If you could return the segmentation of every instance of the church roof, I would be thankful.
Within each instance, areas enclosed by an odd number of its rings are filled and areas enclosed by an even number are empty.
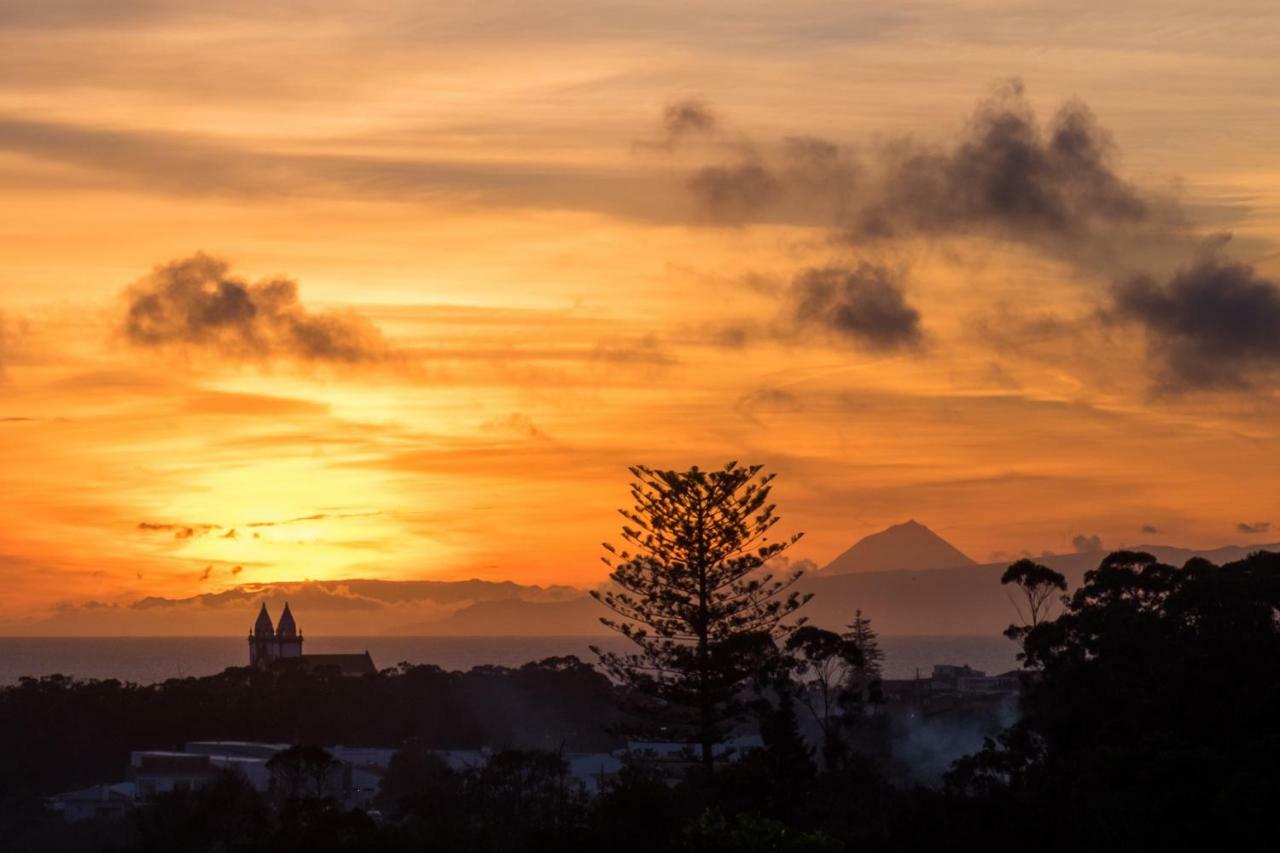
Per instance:
[[[260,612],[254,626],[254,634],[257,636],[273,636],[274,632],[271,620],[264,601],[261,607]]]
[[[295,621],[287,602],[285,606],[276,629],[276,636],[284,638],[294,638],[297,634],[297,629]]]

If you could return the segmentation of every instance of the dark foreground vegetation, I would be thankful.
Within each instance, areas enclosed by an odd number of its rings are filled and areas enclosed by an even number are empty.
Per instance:
[[[881,764],[850,749],[829,762],[796,735],[796,709],[777,695],[756,709],[766,746],[707,774],[697,762],[674,784],[640,762],[628,767],[592,798],[569,780],[555,748],[498,752],[484,768],[450,771],[430,747],[470,742],[535,744],[556,735],[592,748],[613,743],[600,724],[614,719],[612,687],[590,667],[566,661],[461,675],[419,666],[352,681],[243,671],[146,687],[60,680],[28,681],[0,692],[4,818],[0,845],[15,850],[302,851],[653,851],[1062,850],[1241,849],[1274,841],[1274,801],[1280,786],[1280,554],[1260,554],[1220,568],[1197,560],[1180,569],[1161,565],[1146,555],[1122,552],[1109,556],[1069,598],[1060,615],[1022,633],[1028,676],[1020,720],[984,750],[957,763],[941,789],[903,788],[886,784]],[[39,794],[119,773],[130,747],[154,747],[158,736],[178,742],[204,737],[393,743],[402,748],[383,782],[377,814],[342,810],[332,799],[303,795],[281,798],[258,794],[233,775],[206,789],[170,796],[117,820],[65,825],[40,813]]]
[[[517,669],[482,668],[463,674],[409,665],[356,679],[286,671],[229,670],[221,676],[150,686],[43,678],[0,690],[0,847],[35,851],[409,851],[675,853],[842,851],[1034,851],[1272,849],[1275,845],[1274,803],[1280,788],[1280,554],[1260,553],[1221,567],[1195,559],[1179,569],[1132,551],[1111,554],[1068,596],[1061,575],[1025,560],[1011,566],[1004,579],[1023,620],[1006,633],[1023,648],[1022,696],[1016,722],[954,765],[938,787],[905,785],[885,744],[877,647],[868,621],[857,613],[844,634],[787,619],[805,603],[789,589],[795,577],[771,578],[766,565],[797,537],[770,542],[769,478],[732,464],[717,473],[635,470],[635,509],[625,512],[624,548],[610,549],[615,589],[599,597],[637,649],[630,655],[601,655],[602,672],[575,659],[555,659]],[[230,774],[200,789],[161,796],[121,816],[67,824],[43,810],[43,797],[64,788],[118,778],[130,751],[203,739],[270,741],[304,744],[271,757],[265,794]],[[345,809],[326,782],[332,759],[315,744],[395,747],[372,808]],[[569,772],[567,753],[613,751],[624,732],[655,735],[692,746],[686,761],[661,761],[632,752],[620,770],[587,783]],[[497,747],[483,763],[457,767],[439,749]],[[728,760],[721,744],[744,731],[758,732],[763,745]]]
[[[402,666],[365,678],[345,678],[335,673],[234,668],[215,676],[171,680],[150,686],[112,681],[79,681],[57,676],[30,680],[0,690],[0,813],[11,815],[37,807],[45,795],[121,777],[133,749],[181,749],[186,741],[237,740],[274,743],[351,744],[397,748],[408,742],[439,749],[476,749],[491,745],[540,750],[607,751],[623,745],[610,731],[617,719],[614,691],[607,678],[573,657],[549,659],[517,669],[481,666],[466,672],[446,672],[436,666]]]

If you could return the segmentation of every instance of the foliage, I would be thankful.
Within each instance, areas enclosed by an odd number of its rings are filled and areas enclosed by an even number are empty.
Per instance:
[[[1215,848],[1245,842],[1259,827],[1255,805],[1280,785],[1280,555],[1261,553],[1221,567],[1196,559],[1179,569],[1160,563],[1149,554],[1123,551],[1108,555],[1067,601],[1062,615],[1029,628],[1022,640],[1027,667],[1037,671],[1028,679],[1021,720],[977,755],[959,763],[948,780],[955,790],[990,799],[1014,798],[1026,808],[1071,813],[1071,828],[1057,849],[1085,849],[1088,845],[1125,843],[1138,847],[1207,841],[1210,827]]]
[[[341,764],[327,751],[321,747],[313,745],[294,745],[272,756],[266,763],[270,778],[271,793],[279,800],[336,798],[341,792]]]
[[[185,738],[266,738],[242,730],[243,720],[306,701],[341,703],[358,694],[367,701],[345,706],[347,728],[317,742],[350,741],[373,718],[395,736],[410,732],[385,776],[377,815],[345,810],[332,798],[307,794],[272,800],[231,774],[198,791],[175,792],[122,818],[66,824],[40,814],[9,788],[0,816],[0,850],[324,853],[348,851],[510,853],[595,849],[623,853],[856,850],[865,853],[952,850],[1268,849],[1275,844],[1271,802],[1280,780],[1280,554],[1258,554],[1220,568],[1196,559],[1178,570],[1141,553],[1117,552],[1089,573],[1055,618],[1041,620],[1021,637],[1027,669],[1021,719],[979,752],[956,763],[943,791],[895,786],[875,759],[852,748],[839,766],[816,767],[798,733],[796,694],[786,686],[785,655],[768,657],[753,686],[771,701],[756,704],[764,746],[708,775],[695,769],[674,779],[669,768],[636,760],[605,781],[594,798],[572,781],[559,750],[499,750],[483,766],[452,769],[435,748],[477,731],[446,715],[415,718],[436,708],[480,716],[493,696],[511,695],[501,713],[518,716],[521,701],[555,701],[559,690],[581,702],[615,697],[605,678],[571,659],[514,671],[491,668],[464,674],[408,666],[363,681],[365,693],[347,691],[351,681],[291,680],[243,671],[149,688],[63,679],[31,680],[0,691],[0,763],[6,780],[28,770],[33,784],[48,785],[58,772],[32,760],[43,753],[76,769],[75,749],[90,748],[84,761],[106,763],[109,753],[91,751],[97,736],[133,737],[127,721],[160,728],[175,746]],[[782,639],[810,664],[845,655],[856,631],[832,638],[801,628]],[[287,721],[299,731],[316,731],[329,717],[300,714]],[[567,733],[584,718],[565,715],[557,724]],[[297,751],[298,767],[324,764]],[[240,686],[254,677],[257,695]]]
[[[653,700],[648,709],[663,720],[669,731],[700,743],[703,766],[709,770],[714,762],[714,745],[723,738],[726,725],[743,715],[740,691],[774,654],[774,642],[792,628],[783,621],[809,599],[789,589],[800,573],[777,579],[762,568],[798,540],[800,534],[776,542],[768,534],[780,520],[770,499],[772,475],[763,475],[761,466],[731,464],[710,473],[695,467],[685,472],[633,467],[632,510],[622,510],[624,548],[605,545],[615,590],[592,594],[621,618],[601,621],[635,643],[639,652],[600,654],[604,669],[639,695]]]
[[[821,735],[823,764],[828,769],[838,769],[847,758],[849,747],[847,734],[860,719],[866,706],[880,701],[880,661],[884,658],[869,620],[858,610],[848,632],[841,634],[807,625],[797,628],[786,640],[785,649],[792,673],[797,681],[795,693],[818,726]]]
[[[474,749],[484,746],[601,751],[617,748],[623,743],[608,731],[619,722],[616,689],[602,673],[574,658],[555,658],[517,668],[479,667],[467,672],[448,672],[434,666],[401,666],[361,678],[237,668],[210,677],[178,679],[150,685],[49,676],[0,688],[0,815],[39,814],[42,797],[100,782],[121,780],[131,750],[178,749],[191,740],[226,740],[334,744],[343,743],[396,748],[411,741],[433,748]]]
[[[716,811],[708,811],[684,830],[680,849],[689,853],[839,853],[845,849],[839,842],[821,833],[798,832],[777,821],[748,814],[741,814],[731,819]]]
[[[1010,626],[1004,634],[1012,639],[1019,639],[1038,625],[1051,611],[1054,593],[1066,592],[1067,584],[1064,576],[1052,569],[1029,559],[1021,559],[1010,565],[1001,577],[1002,585],[1014,584],[1020,592],[1025,608],[1011,593],[1010,598],[1020,618],[1028,624],[1021,626]]]

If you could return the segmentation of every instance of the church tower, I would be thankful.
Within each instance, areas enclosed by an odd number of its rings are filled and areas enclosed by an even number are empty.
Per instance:
[[[287,601],[275,631],[276,651],[276,658],[293,658],[302,656],[303,636],[298,630],[293,616]]]
[[[264,666],[276,657],[276,649],[275,634],[272,623],[264,602],[253,628],[248,638],[251,666]],[[292,617],[288,623],[292,626]],[[281,624],[285,622],[282,617]]]

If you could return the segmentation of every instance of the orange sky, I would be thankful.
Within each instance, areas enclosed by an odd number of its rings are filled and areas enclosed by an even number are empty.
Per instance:
[[[354,577],[499,579],[591,585],[603,580],[599,543],[614,536],[630,463],[673,466],[761,461],[780,474],[776,491],[786,526],[808,532],[794,555],[823,562],[864,534],[914,516],[977,559],[1070,548],[1081,533],[1114,545],[1155,540],[1190,546],[1273,541],[1267,522],[1280,523],[1276,375],[1280,360],[1280,256],[1280,13],[1273,2],[1020,3],[492,3],[226,3],[17,0],[0,22],[0,518],[0,630],[68,602],[196,595],[244,582]]]

